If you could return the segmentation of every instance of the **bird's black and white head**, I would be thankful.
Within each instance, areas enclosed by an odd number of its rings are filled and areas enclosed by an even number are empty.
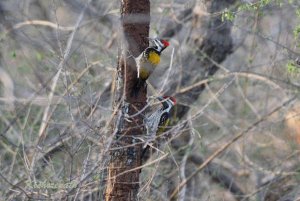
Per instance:
[[[169,42],[168,41],[156,38],[152,39],[151,40],[153,44],[153,47],[156,51],[160,53],[166,48],[169,46]]]
[[[167,109],[168,111],[171,110],[172,107],[176,105],[176,99],[174,97],[168,96],[164,96],[162,97],[158,97],[158,98],[162,103],[165,110]]]

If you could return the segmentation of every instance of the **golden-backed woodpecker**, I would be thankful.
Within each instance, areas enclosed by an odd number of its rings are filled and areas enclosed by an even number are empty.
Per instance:
[[[155,38],[156,39],[152,39],[149,41],[153,44],[152,45],[144,50],[137,58],[135,58],[137,69],[137,79],[138,79],[133,89],[133,93],[131,94],[137,95],[141,87],[145,86],[145,82],[149,77],[158,65],[160,63],[160,59],[161,53],[165,48],[169,46],[169,42],[161,39]]]

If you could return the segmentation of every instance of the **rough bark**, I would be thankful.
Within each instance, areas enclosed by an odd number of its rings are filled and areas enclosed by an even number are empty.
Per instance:
[[[149,0],[142,0],[138,1],[130,0],[123,0],[121,4],[121,18],[124,37],[119,55],[117,71],[117,76],[115,94],[115,103],[114,108],[117,112],[114,118],[112,127],[113,139],[110,164],[109,164],[107,185],[105,197],[106,200],[116,200],[120,201],[125,200],[137,200],[137,194],[139,187],[139,179],[140,169],[133,170],[141,165],[141,156],[142,146],[136,138],[138,136],[142,136],[144,131],[142,114],[129,119],[126,116],[135,114],[143,108],[146,104],[146,88],[141,89],[136,97],[131,97],[131,91],[137,79],[137,75],[135,63],[132,56],[137,57],[148,45],[149,26],[150,18],[150,4]]]

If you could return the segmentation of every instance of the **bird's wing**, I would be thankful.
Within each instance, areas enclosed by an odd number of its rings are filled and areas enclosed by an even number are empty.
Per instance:
[[[159,125],[161,112],[160,111],[156,111],[158,112],[155,112],[146,118],[146,122],[144,123],[146,123],[147,131],[148,135],[153,136],[155,136],[156,133]]]

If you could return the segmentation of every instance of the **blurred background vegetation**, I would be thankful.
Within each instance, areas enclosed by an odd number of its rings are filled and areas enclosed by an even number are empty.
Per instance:
[[[206,1],[194,0],[151,0],[151,17],[150,36],[160,35],[174,22],[181,26],[169,39],[171,46],[163,53],[161,65],[150,79],[149,96],[158,92],[176,97],[179,103],[189,107],[189,112],[182,118],[173,117],[175,133],[169,141],[159,148],[163,151],[151,156],[152,161],[169,152],[169,157],[143,168],[139,196],[141,200],[166,200],[182,180],[196,170],[198,166],[216,150],[260,119],[265,119],[243,135],[241,139],[222,152],[212,163],[190,180],[180,193],[178,200],[300,200],[299,162],[300,128],[300,103],[299,99],[300,75],[300,2],[291,0],[233,1],[228,8],[216,13],[207,13]],[[119,1],[91,0],[88,5],[86,0],[1,0],[0,5],[0,147],[0,200],[74,199],[87,200],[101,199],[104,190],[110,138],[109,126],[112,115],[112,85],[114,78],[121,35],[119,19]],[[202,26],[212,14],[231,24],[232,50],[225,60],[217,65],[219,69],[213,76],[201,76],[201,66],[195,68],[196,61],[200,57],[197,53],[197,41],[202,41],[207,27]],[[196,101],[190,99],[193,95],[192,85],[202,80],[206,87]],[[275,106],[281,109],[265,118]],[[50,183],[64,185],[64,187],[49,187]],[[279,107],[286,101],[295,98],[288,105]],[[188,123],[189,129],[185,130],[183,126]],[[74,185],[70,189],[67,184]]]

